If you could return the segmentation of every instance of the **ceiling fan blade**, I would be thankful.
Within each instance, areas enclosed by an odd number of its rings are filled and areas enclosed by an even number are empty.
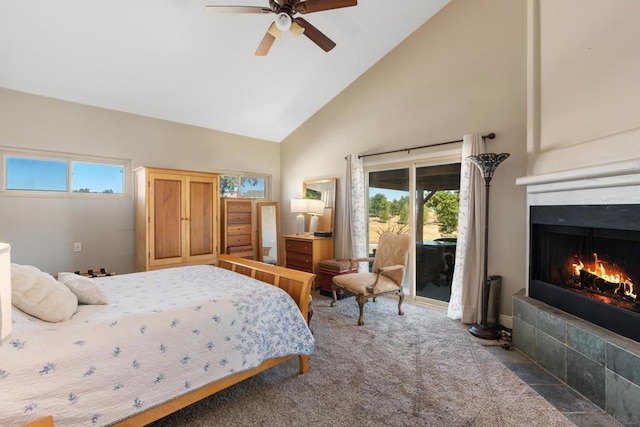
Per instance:
[[[207,12],[212,13],[270,13],[273,11],[269,8],[256,6],[227,6],[207,5],[205,8]]]
[[[307,1],[302,1],[296,4],[295,11],[303,14],[346,7],[357,6],[357,0],[305,0]]]
[[[255,52],[256,57],[257,56],[266,56],[268,53],[276,38],[268,31],[267,31],[264,36],[262,40],[258,46]]]
[[[300,17],[296,17],[294,21],[304,28],[304,35],[326,52],[330,51],[332,49],[336,46],[336,43],[334,42],[307,21]]]

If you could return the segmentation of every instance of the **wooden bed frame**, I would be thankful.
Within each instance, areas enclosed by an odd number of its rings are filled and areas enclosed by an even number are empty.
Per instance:
[[[220,255],[217,262],[217,266],[245,275],[281,288],[291,296],[297,304],[303,316],[308,322],[309,318],[310,293],[315,274],[280,267],[227,255]],[[129,426],[140,426],[149,424],[183,408],[281,363],[285,362],[295,357],[299,357],[299,372],[303,374],[309,371],[309,356],[301,355],[291,355],[267,360],[255,368],[232,375],[169,401],[163,404],[132,416],[115,424],[120,427]],[[53,426],[54,419],[47,417],[26,425],[28,426]]]

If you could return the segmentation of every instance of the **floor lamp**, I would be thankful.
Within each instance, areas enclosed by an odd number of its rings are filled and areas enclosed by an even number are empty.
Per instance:
[[[476,156],[469,156],[468,159],[476,165],[482,174],[485,184],[485,203],[484,236],[483,259],[481,286],[482,286],[481,305],[481,320],[480,324],[474,324],[470,329],[470,333],[478,338],[495,340],[500,336],[497,327],[488,325],[487,319],[488,315],[489,293],[489,280],[487,272],[488,260],[488,233],[489,211],[489,197],[490,183],[496,168],[503,161],[509,157],[509,153],[503,153],[499,154],[491,153],[483,153]]]

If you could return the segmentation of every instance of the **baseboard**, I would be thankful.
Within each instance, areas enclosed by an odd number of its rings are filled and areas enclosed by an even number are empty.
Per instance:
[[[512,329],[513,327],[513,320],[512,316],[511,316],[500,314],[499,316],[500,324],[506,327],[507,328]]]

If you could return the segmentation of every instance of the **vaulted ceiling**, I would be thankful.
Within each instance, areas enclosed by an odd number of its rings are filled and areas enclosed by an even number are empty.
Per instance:
[[[214,14],[205,12],[205,5],[259,6],[268,8],[269,0],[18,0],[0,0],[0,87],[272,141],[280,142],[409,35],[447,4],[450,0],[360,0],[357,6],[305,14],[304,18],[338,44],[332,51],[324,52],[307,37],[292,38],[287,32],[274,43],[267,57],[254,56],[254,52],[274,18],[275,14]]]

